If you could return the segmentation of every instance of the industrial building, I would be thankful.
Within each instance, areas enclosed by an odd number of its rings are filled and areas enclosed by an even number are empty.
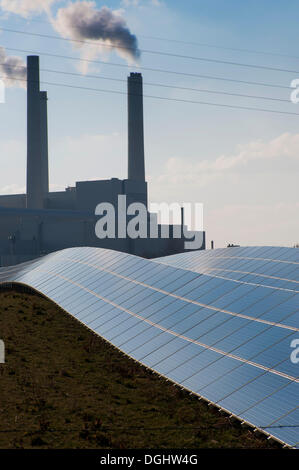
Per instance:
[[[127,206],[134,202],[143,203],[147,208],[147,185],[145,175],[143,110],[143,92],[142,77],[140,73],[131,73],[128,79],[128,178],[123,180],[114,177],[109,180],[81,181],[63,191],[49,192],[47,98],[47,92],[40,90],[39,56],[27,56],[27,183],[26,194],[0,195],[0,266],[14,265],[60,249],[79,246],[99,247],[112,249],[149,258],[183,252],[187,232],[182,220],[180,238],[174,237],[175,226],[169,226],[170,238],[162,238],[162,226],[158,224],[158,238],[112,238],[99,239],[95,233],[95,224],[99,218],[95,214],[95,207],[102,202],[112,203],[117,211],[118,195],[125,195]],[[205,232],[201,233],[202,242],[201,249],[205,249]],[[148,219],[151,220],[156,216],[147,212]]]

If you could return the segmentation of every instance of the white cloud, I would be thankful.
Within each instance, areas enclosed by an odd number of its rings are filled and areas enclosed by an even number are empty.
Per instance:
[[[196,161],[185,158],[169,158],[159,176],[152,175],[149,186],[150,201],[157,202],[204,202],[204,221],[208,243],[213,238],[217,247],[224,246],[228,243],[239,243],[243,245],[283,245],[290,246],[298,241],[299,227],[299,204],[298,189],[299,157],[299,134],[284,133],[269,141],[261,140],[238,146],[236,152],[208,160],[201,160],[200,155]]]
[[[259,141],[255,141],[245,145],[238,146],[238,153],[231,155],[222,155],[213,160],[202,160],[198,162],[192,162],[180,157],[175,157],[168,159],[164,172],[158,179],[158,183],[177,184],[195,184],[198,186],[205,186],[230,174],[237,174],[248,171],[252,172],[291,171],[295,169],[299,170],[299,134],[285,133],[268,142]]]
[[[1,195],[18,194],[23,194],[27,191],[26,190],[25,186],[23,186],[15,184],[9,184],[11,185],[6,185],[0,188],[0,193]]]
[[[66,187],[66,185],[60,184],[50,183],[49,186],[49,188],[51,192],[64,191]]]
[[[0,5],[1,9],[6,12],[17,14],[26,18],[34,14],[38,14],[44,11],[48,13],[50,12],[50,8],[53,3],[60,0],[1,0]]]
[[[269,204],[225,204],[216,209],[206,212],[205,219],[205,223],[209,240],[213,239],[216,243],[216,247],[225,246],[229,243],[235,243],[243,245],[271,245],[292,246],[299,241],[299,202],[280,202]]]

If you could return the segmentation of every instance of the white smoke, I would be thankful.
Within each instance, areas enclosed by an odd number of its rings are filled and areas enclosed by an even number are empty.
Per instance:
[[[53,3],[59,0],[0,0],[0,6],[3,11],[11,13],[17,14],[27,19],[30,15],[44,12],[50,13],[50,8]]]
[[[20,57],[12,56],[7,56],[4,48],[0,45],[0,80],[3,80],[4,84],[8,87],[15,87],[26,88],[26,77],[27,73],[26,72],[27,68],[25,63]]]
[[[113,11],[104,6],[100,9],[96,9],[96,4],[92,1],[80,1],[69,4],[67,7],[58,9],[56,19],[52,18],[52,25],[62,37],[75,40],[74,46],[81,49],[82,53],[82,57],[89,59],[95,58],[99,54],[103,55],[108,54],[111,50],[115,50],[119,56],[125,59],[129,63],[136,63],[140,56],[136,35],[132,34],[120,12],[121,11]]]

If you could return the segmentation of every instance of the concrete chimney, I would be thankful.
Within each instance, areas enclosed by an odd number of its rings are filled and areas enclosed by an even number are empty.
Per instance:
[[[143,114],[143,92],[142,75],[139,73],[131,73],[128,79],[128,180],[145,181],[144,148],[144,137]]]
[[[47,100],[48,100],[46,91],[40,91],[40,110],[41,116],[40,120],[41,138],[41,157],[42,163],[41,167],[42,179],[42,184],[43,196],[46,197],[49,190],[49,181],[48,158],[48,130],[47,107]]]
[[[39,56],[28,56],[27,59],[27,208],[34,209],[39,209],[43,208],[43,194],[41,144],[41,108],[39,72]]]

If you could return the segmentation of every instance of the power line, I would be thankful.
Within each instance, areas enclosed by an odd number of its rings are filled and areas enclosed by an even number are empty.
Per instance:
[[[234,109],[254,111],[270,113],[288,115],[299,116],[299,113],[288,112],[286,111],[272,110],[261,108],[224,104],[190,100],[175,98],[164,97],[152,95],[146,95],[145,93],[144,97],[147,98],[163,100],[177,102],[195,104],[211,106]],[[45,85],[65,87],[66,88],[77,89],[114,94],[127,95],[127,93],[120,91],[103,89],[87,87],[65,84],[43,81],[40,82]],[[14,78],[13,75],[10,79],[14,80],[27,82],[27,79]],[[0,78],[8,78],[3,76]]]
[[[176,39],[168,38],[164,38],[152,36],[138,35],[138,36],[143,38],[157,40],[170,42],[175,43],[179,43],[187,45],[191,45],[210,48],[240,52],[244,52],[249,53],[263,55],[277,56],[282,57],[295,59],[299,59],[299,56],[289,55],[289,54],[267,51],[261,51],[243,48],[229,47],[225,46],[221,46],[214,44],[204,43],[189,41],[185,41]],[[47,23],[51,24],[50,22]]]
[[[205,43],[194,41],[181,40],[179,39],[161,37],[138,34],[138,37],[148,39],[167,42],[174,43],[204,47],[230,51],[251,53],[253,54],[275,56],[295,59],[299,60],[299,56],[292,55],[288,54],[271,51],[262,51],[244,48],[240,48],[224,46],[220,46],[216,44]],[[52,25],[51,21],[40,20],[32,18],[31,17],[30,21],[40,23]]]
[[[227,92],[224,91],[195,88],[178,86],[159,83],[144,82],[144,85],[151,86],[182,90],[187,91],[192,91],[196,92],[230,96],[237,97],[256,99],[268,100],[273,101],[284,102],[290,104],[290,100],[278,98],[244,94]],[[107,77],[99,75],[84,74],[84,75],[78,73],[72,72],[68,72],[50,69],[42,68],[39,70],[46,72],[74,76],[82,78],[92,78],[119,82],[126,83],[126,80],[118,78],[112,77]],[[15,65],[10,68],[19,68],[24,69],[24,66],[15,66]],[[4,63],[0,63],[0,66],[5,64],[8,69],[10,66]]]
[[[215,59],[178,54],[156,51],[144,49],[140,49],[141,52],[144,53],[181,58],[190,60],[194,60],[220,64],[228,65],[265,70],[288,73],[298,73],[299,75],[299,70],[293,70],[273,67],[265,66],[266,65],[251,64]],[[119,45],[115,46],[101,41],[93,42],[82,40],[76,39],[64,38],[56,36],[29,32],[16,30],[0,27],[2,31],[33,36],[59,40],[80,43],[86,45],[100,45],[104,47],[115,48],[135,51],[135,48],[132,48]]]
[[[175,71],[164,69],[154,68],[142,66],[138,66],[138,70],[142,70],[163,73],[172,74],[180,76],[185,76],[194,78],[198,78],[211,79],[221,81],[226,81],[230,82],[250,85],[267,87],[285,89],[290,89],[290,87],[285,85],[265,83],[266,82],[257,82],[241,80],[224,77],[219,77],[211,75],[198,74]],[[13,48],[9,47],[3,46],[7,50],[25,53],[35,54],[43,56],[53,57],[57,58],[77,61],[98,64],[109,65],[119,67],[124,67],[128,70],[128,64],[123,64],[115,63],[107,61],[96,60],[81,58],[38,51],[34,51],[26,49]],[[132,67],[136,68],[135,66]]]
[[[200,92],[205,93],[218,94],[231,96],[266,100],[284,102],[290,104],[290,100],[271,97],[258,96],[254,95],[249,95],[236,93],[232,93],[223,91],[195,88],[178,86],[171,85],[158,83],[144,82],[144,85],[168,88],[181,90],[188,91]],[[106,77],[95,75],[85,74],[83,77],[93,78],[100,79],[116,81],[121,82],[126,82],[126,80],[112,77]],[[40,69],[43,71],[54,73],[70,75],[82,77],[82,74],[52,70],[48,69]]]

